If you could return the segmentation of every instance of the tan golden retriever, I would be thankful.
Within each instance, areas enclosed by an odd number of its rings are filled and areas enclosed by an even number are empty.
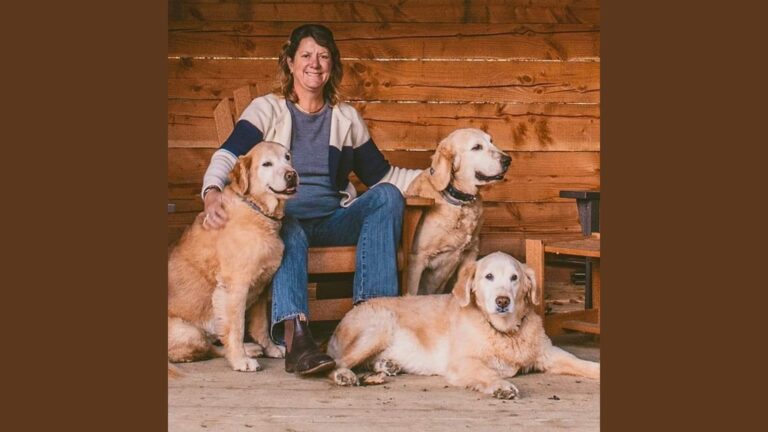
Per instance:
[[[222,198],[229,219],[222,229],[207,229],[203,226],[204,218],[202,212],[184,234],[170,255],[168,266],[168,362],[188,362],[223,355],[235,371],[256,371],[262,369],[254,357],[264,354],[270,357],[284,357],[284,349],[273,344],[268,334],[267,303],[267,286],[281,262],[284,245],[279,235],[285,200],[296,192],[298,177],[291,164],[289,151],[278,143],[262,142],[245,155],[240,157],[229,176],[230,184],[223,189]],[[256,344],[243,344],[247,311],[248,317],[248,331]],[[224,348],[213,346],[217,338]],[[169,363],[169,374],[175,372]]]
[[[532,307],[541,301],[536,295],[534,271],[507,254],[496,252],[463,268],[452,294],[372,299],[353,308],[342,320],[329,342],[328,353],[336,360],[337,368],[329,376],[339,385],[358,385],[358,378],[350,368],[358,366],[368,367],[382,377],[403,372],[424,375],[442,375],[451,385],[467,387],[498,398],[509,399],[517,397],[520,391],[506,379],[522,372],[534,370],[558,374],[567,374],[599,379],[600,373],[599,363],[582,360],[553,345],[545,334],[541,318]]]
[[[461,265],[475,261],[478,253],[479,233],[482,223],[483,211],[479,188],[502,180],[512,159],[493,144],[489,135],[478,129],[457,129],[440,142],[432,159],[431,167],[416,177],[407,190],[405,195],[432,198],[436,202],[426,213],[417,229],[409,259],[407,279],[408,294],[433,294],[446,292],[447,283]]]

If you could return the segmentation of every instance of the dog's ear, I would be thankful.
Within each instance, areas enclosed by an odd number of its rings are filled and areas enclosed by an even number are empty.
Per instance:
[[[441,141],[432,157],[431,167],[429,169],[429,181],[437,191],[442,191],[446,189],[451,179],[452,174],[454,153],[453,144],[449,138],[446,138]]]
[[[460,270],[455,284],[452,293],[457,299],[461,307],[469,305],[471,298],[471,293],[474,281],[476,269],[476,260],[462,266]]]
[[[541,298],[539,298],[539,293],[537,289],[537,285],[535,271],[530,267],[525,264],[520,263],[525,275],[525,282],[528,290],[527,294],[532,304],[539,305],[541,301]]]
[[[229,175],[230,185],[234,192],[240,195],[244,195],[248,194],[249,186],[249,176],[252,160],[252,158],[249,154],[244,156],[240,156],[236,164]]]

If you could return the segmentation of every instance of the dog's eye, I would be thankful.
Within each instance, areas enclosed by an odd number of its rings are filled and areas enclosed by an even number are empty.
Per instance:
[[[476,144],[470,149],[473,151],[478,151],[482,149],[482,145],[480,144]]]
[[[518,275],[514,274],[513,274],[510,279],[512,281],[516,281],[518,279]]]
[[[269,167],[273,165],[272,162],[265,162],[261,165],[264,167]]]
[[[494,278],[493,274],[489,273],[485,276],[486,279],[491,281],[495,279]]]
[[[291,159],[291,155],[287,153],[285,155],[285,159],[288,161],[292,160]]]

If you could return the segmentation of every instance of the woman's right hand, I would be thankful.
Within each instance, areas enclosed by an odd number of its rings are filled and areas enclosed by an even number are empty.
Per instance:
[[[204,210],[205,216],[203,222],[203,226],[206,228],[219,229],[224,227],[228,219],[228,217],[223,205],[222,196],[223,196],[222,192],[213,188],[205,194],[204,203]]]

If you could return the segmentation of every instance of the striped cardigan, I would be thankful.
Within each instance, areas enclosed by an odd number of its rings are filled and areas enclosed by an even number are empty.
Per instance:
[[[340,103],[333,107],[330,135],[329,170],[331,181],[342,195],[341,205],[347,207],[358,195],[348,179],[350,172],[354,172],[363,183],[370,188],[380,183],[387,182],[396,186],[404,193],[410,183],[422,170],[408,169],[391,166],[374,143],[362,118],[355,108],[345,103]],[[228,173],[232,170],[239,156],[243,155],[261,141],[273,141],[291,149],[292,119],[284,98],[272,93],[253,100],[241,115],[232,133],[213,155],[203,181],[203,190],[213,185],[223,188],[227,180]]]

